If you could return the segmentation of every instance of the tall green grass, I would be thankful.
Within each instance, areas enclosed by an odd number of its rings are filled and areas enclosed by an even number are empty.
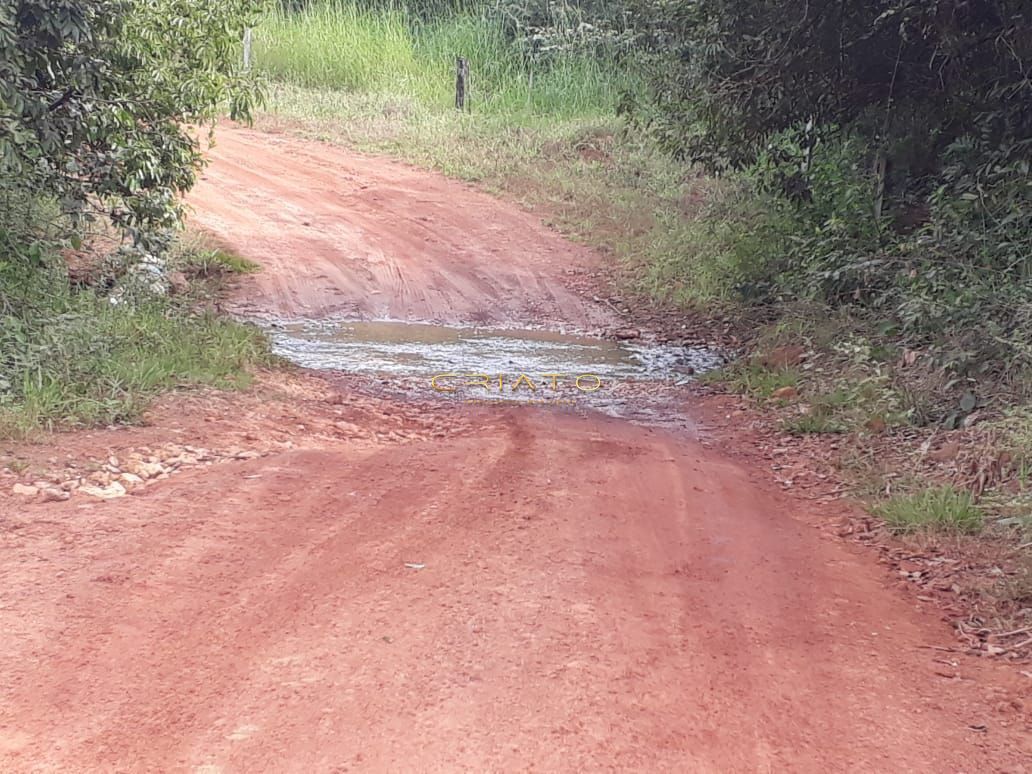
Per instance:
[[[634,84],[634,73],[611,60],[574,51],[551,58],[547,63],[527,58],[505,37],[499,20],[482,13],[465,12],[426,20],[416,19],[402,7],[370,9],[347,0],[327,1],[294,12],[275,7],[256,29],[253,56],[255,66],[274,80],[309,88],[388,94],[415,99],[430,107],[448,107],[453,101],[455,57],[461,55],[471,62],[470,102],[473,111],[517,115],[551,115],[563,117],[611,113],[621,92]]]
[[[43,266],[28,267],[0,252],[0,439],[28,436],[39,430],[128,422],[137,419],[155,394],[179,387],[208,385],[226,389],[248,385],[251,367],[271,362],[266,339],[257,329],[214,314],[195,311],[199,297],[154,298],[142,303],[113,303],[105,292],[88,288],[76,290],[69,285],[65,265],[54,255]]]
[[[328,4],[307,7],[304,11],[290,12],[277,7],[256,28],[253,54],[255,67],[275,78],[310,87],[337,88],[348,91],[371,90],[400,86],[421,90],[428,86],[428,80],[420,77],[411,36],[404,11],[388,9],[375,13],[352,5]]]

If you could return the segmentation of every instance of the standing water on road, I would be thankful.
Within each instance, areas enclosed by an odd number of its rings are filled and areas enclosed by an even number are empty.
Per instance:
[[[275,353],[303,367],[381,378],[381,382],[411,393],[416,388],[425,396],[467,400],[541,402],[584,406],[620,416],[657,418],[656,388],[686,382],[692,375],[711,370],[725,362],[722,356],[708,349],[640,341],[621,341],[541,330],[511,330],[463,328],[393,321],[357,322],[286,321],[266,324]]]
[[[336,323],[291,322],[275,324],[271,330],[275,353],[303,367],[356,373],[409,376],[458,371],[495,374],[592,373],[608,379],[663,379],[708,371],[722,363],[722,357],[709,350],[668,345],[625,342],[538,330],[486,330],[401,322],[358,322]]]

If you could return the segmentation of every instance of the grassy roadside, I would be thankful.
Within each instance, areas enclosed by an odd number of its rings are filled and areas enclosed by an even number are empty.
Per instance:
[[[5,325],[0,336],[0,439],[30,437],[38,431],[137,421],[153,395],[172,389],[211,386],[230,390],[248,385],[251,368],[270,360],[265,336],[252,327],[232,321],[218,313],[213,303],[228,275],[254,269],[253,265],[186,237],[172,249],[168,257],[172,286],[168,295],[134,295],[118,291],[125,283],[117,263],[80,252],[74,261],[69,253],[40,256],[41,265],[28,268],[15,261],[8,262],[0,287]]]

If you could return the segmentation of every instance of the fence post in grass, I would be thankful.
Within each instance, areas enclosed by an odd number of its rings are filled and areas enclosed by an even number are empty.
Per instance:
[[[245,71],[250,70],[251,64],[252,32],[252,27],[245,28],[243,40],[243,67]]]
[[[456,72],[456,81],[455,104],[456,109],[461,111],[467,109],[467,98],[469,71],[469,64],[466,58],[460,56],[457,57]]]

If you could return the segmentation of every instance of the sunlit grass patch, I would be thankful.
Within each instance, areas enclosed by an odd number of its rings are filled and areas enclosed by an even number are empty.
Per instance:
[[[568,116],[613,112],[621,92],[638,82],[634,70],[593,54],[570,52],[545,62],[527,59],[506,37],[499,17],[476,12],[454,13],[419,21],[402,7],[373,8],[344,0],[313,4],[300,11],[287,12],[275,5],[256,28],[253,59],[256,68],[277,81],[302,87],[357,93],[386,93],[413,98],[425,106],[447,109],[453,101],[456,56],[464,56],[470,63],[469,104],[475,113]]]
[[[812,412],[788,418],[782,421],[782,428],[788,432],[798,435],[809,434],[834,434],[847,432],[848,428],[840,419],[822,412]]]
[[[913,493],[896,495],[874,506],[873,511],[884,520],[891,530],[902,533],[913,533],[925,531],[948,534],[974,534],[982,530],[984,519],[982,509],[976,504],[970,493],[959,491],[948,485],[924,489]]]
[[[261,266],[256,262],[221,248],[197,250],[184,258],[181,264],[187,273],[198,277],[209,278],[235,274],[251,274],[261,270]]]
[[[748,394],[758,398],[768,398],[782,388],[794,388],[799,385],[801,376],[798,370],[791,367],[771,368],[754,361],[738,361],[722,369],[705,374],[701,378],[704,382],[721,383],[736,392]]]

